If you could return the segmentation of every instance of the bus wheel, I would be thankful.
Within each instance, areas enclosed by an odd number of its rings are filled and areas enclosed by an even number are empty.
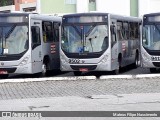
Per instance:
[[[118,75],[120,71],[118,67],[117,70],[116,68],[113,72],[113,75]]]
[[[133,65],[134,68],[137,68],[139,66],[138,62],[139,64],[139,60],[138,53],[136,53],[135,61]]]
[[[121,67],[122,59],[121,55],[119,55],[118,60],[118,68],[116,68],[113,72],[114,75],[118,75],[120,73]]]
[[[47,64],[43,63],[42,68],[42,76],[46,76],[47,72]]]
[[[155,68],[150,68],[150,72],[152,73],[156,73],[157,71],[157,69]]]
[[[4,75],[0,75],[0,79],[4,79],[8,78],[9,74],[2,74]]]
[[[114,70],[112,72],[113,75],[118,75],[120,72],[120,67],[121,69],[120,64],[120,62],[118,62],[119,64],[118,68],[117,68]]]
[[[74,71],[74,75],[77,76],[81,76],[82,72],[80,71]]]

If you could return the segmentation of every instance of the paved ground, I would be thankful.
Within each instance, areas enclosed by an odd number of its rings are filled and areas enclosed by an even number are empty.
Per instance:
[[[97,118],[99,117],[92,118],[88,117],[90,118],[84,117],[78,118],[78,120],[130,120],[157,120],[159,119],[155,117],[147,117],[149,118],[143,117],[134,118],[130,117],[128,119],[128,113],[132,113],[134,111],[145,111],[147,112],[144,113],[150,114],[155,114],[155,116],[160,116],[160,112],[156,112],[156,111],[160,111],[160,93],[145,94],[144,93],[140,94],[123,94],[113,95],[91,96],[90,98],[80,97],[55,97],[37,98],[23,99],[5,100],[1,100],[0,105],[0,111],[20,111],[17,113],[21,113],[23,111],[33,112],[36,113],[39,111],[48,111],[46,115],[51,116],[53,115],[53,111],[129,111],[124,113],[127,114],[127,118],[125,117],[119,117],[115,118],[113,117],[113,113],[119,114],[121,112],[115,112],[111,113],[111,117],[103,117]],[[59,116],[57,113],[57,116],[62,118],[54,118],[54,120],[66,120],[65,116],[69,114],[59,112]],[[42,116],[42,120],[48,119],[47,118],[43,118],[44,116],[43,112],[40,113],[43,115],[36,116],[37,120]],[[22,120],[21,115],[16,114],[18,115],[13,115],[16,120],[19,118]],[[71,118],[66,119],[68,120],[75,120],[74,116]],[[73,116],[78,114],[71,113],[70,115]],[[110,114],[106,112],[102,114],[105,115]],[[94,113],[96,114],[91,114],[95,116],[99,113]],[[136,112],[136,114],[139,113],[144,114],[140,112]],[[147,111],[153,111],[152,113],[148,112]],[[52,114],[48,114],[51,112]],[[51,119],[53,120],[53,118],[49,118]],[[1,119],[4,120],[4,118]]]
[[[155,110],[160,111],[160,79],[158,78],[140,78],[138,79],[109,79],[105,80],[100,79],[92,80],[87,80],[53,81],[34,82],[12,83],[0,83],[0,110],[7,111],[13,110],[26,111],[50,111],[67,110],[71,111],[76,110],[74,111],[80,110],[84,111],[87,110],[91,111],[94,110],[98,111],[117,110],[121,111],[123,110],[127,111],[140,110],[151,111]],[[41,118],[44,120],[75,120],[135,120],[135,118],[105,118],[107,117],[101,118],[85,118],[87,117],[79,118],[61,118]],[[139,73],[148,74],[150,70],[146,69],[139,68],[137,69],[130,69],[130,71],[124,71],[120,74],[126,75],[130,75],[130,74],[134,75]],[[147,118],[144,117],[140,118],[136,118],[136,120],[159,120],[159,118]],[[72,73],[67,73],[63,76],[73,76]],[[22,118],[10,118],[16,120],[22,120]],[[32,118],[25,118],[25,120],[29,120]],[[4,120],[4,118],[0,118],[0,120]]]
[[[34,82],[14,83],[1,83],[0,86],[0,100],[14,99],[33,98],[53,97],[70,96],[85,96],[96,95],[115,94],[121,94],[140,93],[159,93],[160,91],[160,80],[159,78],[155,79],[156,78],[152,79],[140,78],[142,79],[125,79],[99,80],[101,79],[93,80],[88,80],[68,81],[52,81]]]

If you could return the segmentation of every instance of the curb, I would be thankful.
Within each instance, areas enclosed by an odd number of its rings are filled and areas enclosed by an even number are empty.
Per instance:
[[[10,83],[25,82],[34,82],[49,81],[69,81],[84,80],[96,80],[96,77],[94,76],[78,76],[76,77],[51,77],[37,78],[31,78],[17,79],[4,79],[0,80],[0,83]]]
[[[96,76],[74,76],[72,77],[51,77],[35,78],[31,78],[15,79],[2,79],[0,80],[0,84],[3,83],[14,83],[29,82],[34,82],[49,81],[69,81],[84,80],[97,80]],[[149,79],[154,78],[160,78],[160,74],[139,74],[135,75],[110,75],[106,76],[104,75],[100,76],[99,80],[106,80],[111,79],[109,80],[116,79],[136,79],[147,78],[145,79],[149,78],[147,79],[151,78]]]
[[[136,79],[147,78],[145,79],[149,78],[147,79],[152,78],[160,78],[160,74],[139,74],[135,75],[112,75],[104,76],[104,75],[99,78],[103,80],[108,79]]]
[[[135,78],[160,78],[160,74],[139,74],[135,76],[137,77]]]
[[[100,76],[100,79],[132,79],[133,77],[133,75],[110,75],[106,76],[102,75],[104,76]]]

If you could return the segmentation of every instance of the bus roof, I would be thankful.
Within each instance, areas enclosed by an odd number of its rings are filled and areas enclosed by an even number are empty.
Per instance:
[[[153,13],[145,14],[142,16],[159,16],[160,14],[160,12],[156,12],[158,13]]]
[[[3,16],[5,17],[6,16],[22,16],[29,15],[29,13],[0,13],[0,16],[4,17]]]
[[[44,20],[42,19],[46,20],[46,19],[50,20],[61,21],[62,17],[55,16],[51,15],[47,15],[34,13],[24,13],[16,12],[18,13],[14,12],[12,13],[0,13],[0,17],[14,16],[12,17],[17,16],[30,16],[32,18],[39,19]]]
[[[137,21],[141,22],[142,20],[140,18],[131,16],[120,15],[109,13],[102,13],[94,12],[92,13],[81,13],[67,14],[62,16],[65,17],[73,17],[88,16],[111,16],[109,17],[114,18],[120,20],[136,21]]]
[[[114,14],[110,14],[110,18],[112,18],[116,19],[120,21],[122,20],[123,22],[123,20],[137,22],[141,22],[143,20],[140,18],[131,16],[119,15]]]
[[[73,17],[86,16],[92,16],[96,15],[101,16],[108,15],[108,13],[75,13],[73,14],[67,14],[62,16],[65,17]]]

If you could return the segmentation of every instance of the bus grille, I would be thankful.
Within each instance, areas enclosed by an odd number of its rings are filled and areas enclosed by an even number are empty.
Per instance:
[[[160,67],[160,62],[153,62],[153,65],[157,67]]]
[[[71,68],[74,70],[78,70],[82,68],[85,68],[89,70],[95,70],[97,66],[98,65],[83,65],[79,66],[71,65]]]

